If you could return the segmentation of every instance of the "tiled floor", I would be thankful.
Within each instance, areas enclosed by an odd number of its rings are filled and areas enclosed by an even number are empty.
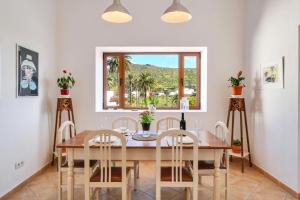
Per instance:
[[[297,200],[291,197],[288,193],[280,188],[253,168],[246,168],[244,175],[240,171],[239,161],[234,161],[231,165],[229,179],[229,199],[232,200]],[[32,180],[19,190],[5,199],[6,200],[57,200],[57,175],[55,167],[50,167],[42,174]],[[154,162],[141,162],[140,171],[140,178],[138,182],[138,190],[133,193],[133,200],[155,200],[155,171],[153,170],[155,167]],[[185,199],[185,194],[183,189],[177,189],[167,188],[162,190],[162,200],[181,200]],[[118,189],[113,189],[109,191],[102,191],[101,196],[101,200],[116,200],[121,199],[121,191]],[[212,194],[209,190],[199,191],[199,199],[203,200],[208,199],[212,199]],[[76,200],[84,199],[83,189],[78,187],[75,191]],[[212,178],[205,177],[202,182],[206,185],[212,185]],[[66,191],[64,191],[64,199],[66,199]]]

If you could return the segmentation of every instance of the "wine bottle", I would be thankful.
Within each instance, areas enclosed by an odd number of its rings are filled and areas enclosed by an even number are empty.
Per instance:
[[[180,129],[182,130],[186,130],[186,122],[184,118],[184,114],[183,112],[181,117],[180,124]]]

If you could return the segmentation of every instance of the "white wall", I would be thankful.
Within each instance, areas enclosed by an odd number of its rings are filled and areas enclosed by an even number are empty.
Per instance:
[[[95,113],[95,47],[100,46],[208,46],[208,113],[189,113],[187,116],[189,126],[194,127],[196,122],[200,126],[211,129],[214,123],[218,120],[225,120],[227,107],[227,99],[229,95],[228,80],[229,75],[235,72],[243,66],[243,43],[244,1],[236,0],[212,0],[208,1],[204,0],[187,0],[183,3],[189,8],[193,15],[193,18],[191,22],[176,25],[163,23],[160,19],[161,14],[169,5],[171,1],[127,0],[123,1],[124,5],[132,12],[134,19],[131,23],[125,24],[111,24],[106,22],[101,19],[102,11],[112,2],[108,0],[103,1],[95,0],[89,0],[89,3],[83,0],[61,0],[58,7],[59,29],[58,33],[59,43],[58,51],[60,68],[66,68],[71,70],[76,77],[77,82],[72,94],[74,102],[78,131],[90,128],[110,127],[112,119],[127,113]],[[155,118],[157,119],[167,114],[157,113]],[[137,117],[136,113],[131,115]],[[179,116],[179,113],[172,115]]]
[[[300,193],[300,125],[299,127],[300,121],[300,116],[299,118],[300,112],[300,105],[299,107],[300,101],[300,97],[299,99],[300,92],[300,88],[299,84],[300,84],[299,78],[298,80],[298,152],[297,150],[298,154],[298,193]],[[298,69],[300,68],[300,26],[299,24],[298,35]],[[298,70],[298,78],[300,77],[300,70]]]
[[[54,78],[56,74],[57,67],[55,62],[56,32],[56,1],[52,0],[0,0],[0,31],[1,65],[1,70],[0,84],[2,92],[2,98],[0,98],[0,134],[1,138],[0,153],[1,166],[0,167],[0,197],[43,167],[50,159],[52,139],[52,133],[53,109],[51,105],[55,100],[55,82]],[[39,65],[40,93],[39,97],[16,98],[16,43],[33,50],[39,52]],[[14,169],[15,161],[25,161],[24,167],[17,170]]]
[[[249,0],[246,5],[247,9],[246,20],[247,27],[246,28],[247,37],[246,52],[246,61],[251,79],[251,92],[250,97],[252,101],[251,118],[252,146],[255,164],[262,168],[275,177],[296,191],[300,192],[300,171],[298,146],[300,145],[299,139],[298,114],[298,87],[299,82],[298,55],[298,26],[300,23],[300,0]],[[271,62],[285,56],[285,89],[263,89],[259,80],[260,64]]]

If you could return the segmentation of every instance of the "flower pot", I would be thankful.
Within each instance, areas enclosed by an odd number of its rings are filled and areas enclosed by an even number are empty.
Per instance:
[[[232,95],[241,95],[242,93],[243,86],[233,86],[232,85],[231,90]]]
[[[233,145],[232,146],[232,152],[235,153],[240,153],[241,151],[241,146]]]
[[[150,125],[152,124],[148,123],[143,123],[141,124],[142,126],[143,131],[149,131],[150,129]]]
[[[60,91],[62,96],[63,95],[69,95],[70,94],[70,90],[68,89],[62,89]]]
[[[148,108],[149,112],[153,113],[154,112],[156,111],[156,107],[155,104],[148,104]]]

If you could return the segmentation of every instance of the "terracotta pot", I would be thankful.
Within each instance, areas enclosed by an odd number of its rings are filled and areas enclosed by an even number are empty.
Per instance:
[[[233,86],[232,85],[231,90],[232,95],[241,95],[242,93],[243,86]]]
[[[62,95],[69,95],[70,91],[69,89],[62,89],[60,90],[61,94]]]
[[[232,146],[232,152],[236,153],[240,153],[241,151],[241,146],[233,145]]]
[[[143,123],[141,124],[142,126],[143,131],[149,131],[150,129],[150,125],[152,124],[148,123]]]

